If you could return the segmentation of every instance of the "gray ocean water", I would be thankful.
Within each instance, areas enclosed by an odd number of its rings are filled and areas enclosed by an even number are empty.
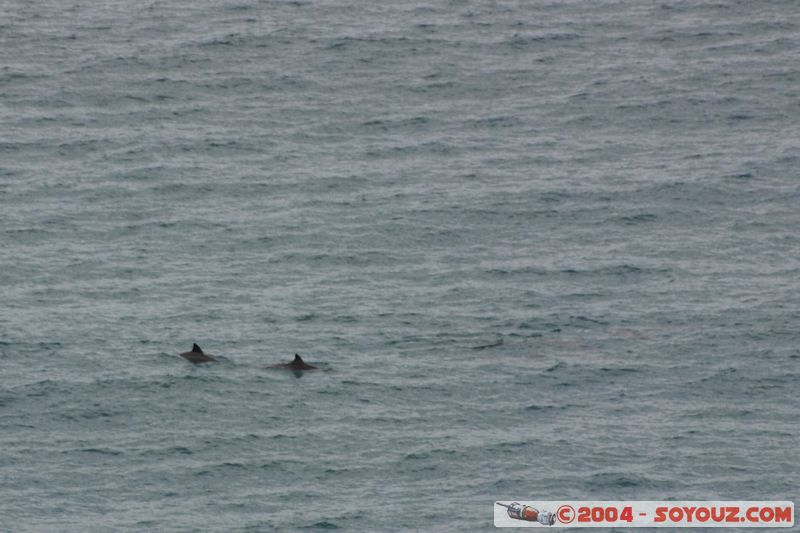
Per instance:
[[[796,499],[800,477],[800,386],[800,5],[793,1],[379,1],[169,0],[80,2],[0,0],[0,531],[275,531],[339,529],[347,531],[474,531],[491,529],[495,499]],[[297,354],[324,370],[300,375],[263,368]],[[222,361],[198,367],[177,356],[195,342]]]

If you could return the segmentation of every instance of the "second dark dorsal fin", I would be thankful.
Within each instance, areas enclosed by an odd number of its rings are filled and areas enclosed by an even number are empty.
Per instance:
[[[294,363],[302,363],[303,361],[299,354],[295,354]]]
[[[192,352],[194,352],[202,354],[203,352],[201,348],[196,344],[193,344]]]

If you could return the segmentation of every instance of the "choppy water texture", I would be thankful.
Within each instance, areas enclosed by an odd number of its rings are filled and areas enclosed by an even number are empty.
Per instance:
[[[475,530],[491,528],[495,499],[791,499],[797,495],[800,337],[800,181],[799,5],[792,1],[295,1],[224,0],[59,2],[0,1],[0,287],[0,531],[181,530]],[[327,370],[302,376],[262,368],[296,353]],[[176,356],[194,342],[225,359],[199,368]]]

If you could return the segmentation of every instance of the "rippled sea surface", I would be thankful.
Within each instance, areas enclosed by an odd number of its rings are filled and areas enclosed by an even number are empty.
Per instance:
[[[800,479],[800,387],[800,8],[794,1],[344,1],[195,0],[78,2],[2,0],[0,4],[0,531],[213,530],[469,531],[490,529],[497,499],[793,499]],[[291,359],[296,352],[323,370],[299,376],[264,366]],[[198,367],[177,356],[195,342],[221,362]]]

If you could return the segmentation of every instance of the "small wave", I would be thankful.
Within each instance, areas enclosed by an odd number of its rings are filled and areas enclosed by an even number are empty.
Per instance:
[[[88,410],[75,413],[64,413],[59,416],[63,419],[71,421],[82,420],[90,420],[108,418],[114,417],[116,413],[103,410],[95,411]]]
[[[524,409],[527,411],[548,411],[553,410],[564,409],[564,406],[546,405],[541,405],[531,404]]]
[[[426,453],[411,453],[406,455],[403,459],[406,460],[416,461],[417,460],[422,460],[430,458],[430,454]]]
[[[168,453],[175,453],[179,454],[190,455],[194,453],[193,451],[188,448],[180,446],[176,446],[178,447],[174,447],[167,450]]]
[[[288,439],[292,440],[297,438],[297,436],[278,433],[280,434],[273,435],[269,437],[269,439],[274,440],[279,440]]]
[[[612,368],[604,367],[599,369],[600,371],[614,375],[634,373],[640,372],[640,370],[635,368],[626,367]]]
[[[622,488],[633,488],[652,485],[652,481],[648,478],[641,476],[612,473],[601,473],[592,475],[587,484],[591,487],[597,489]]]
[[[451,457],[456,456],[460,452],[450,449],[439,448],[423,452],[412,452],[403,457],[403,461],[418,461],[431,459],[435,457],[442,457],[440,456]]]
[[[603,325],[607,325],[608,323],[607,321],[590,318],[586,316],[580,315],[575,315],[569,317],[571,321],[582,322],[588,322],[594,324]]]
[[[147,449],[142,451],[137,454],[144,457],[159,456],[169,456],[174,454],[189,455],[194,454],[191,450],[185,447],[178,446],[165,449],[166,448],[160,448]]]
[[[225,462],[215,466],[218,468],[231,469],[242,469],[247,468],[247,465],[237,462]]]
[[[517,126],[521,124],[521,121],[517,118],[513,116],[497,116],[495,117],[488,117],[467,121],[467,125],[471,126],[478,129],[488,128],[492,129],[495,128],[503,128]]]
[[[560,32],[553,32],[555,33],[533,34],[527,35],[515,34],[503,43],[516,48],[539,44],[545,44],[555,42],[562,42],[575,41],[581,39],[581,35],[576,33]]]
[[[521,448],[524,448],[534,443],[531,441],[511,441],[509,442],[504,442],[495,444],[489,447],[491,450],[508,451],[515,453]]]
[[[634,265],[625,263],[625,264],[603,266],[593,269],[577,269],[569,268],[561,270],[561,273],[571,275],[596,275],[619,276],[625,276],[647,274],[663,274],[671,271],[665,268],[659,268],[641,267]]]
[[[483,350],[501,346],[504,344],[504,339],[500,338],[494,342],[482,345],[472,347],[473,350]]]
[[[729,179],[740,180],[750,180],[754,178],[755,177],[753,173],[747,172],[746,173],[732,174],[725,177]]]
[[[652,222],[658,219],[657,215],[646,213],[628,216],[624,216],[618,219],[620,221],[625,224],[632,225]]]
[[[710,376],[707,376],[698,380],[702,383],[712,382],[720,380],[726,380],[733,375],[737,373],[737,369],[733,367],[729,367],[721,370]]]
[[[340,527],[333,522],[325,521],[320,521],[308,526],[303,527],[300,529],[320,530],[318,529],[329,530],[340,529]]]
[[[246,44],[247,38],[241,34],[235,33],[229,33],[229,34],[222,36],[212,38],[203,42],[199,43],[199,47],[233,46]]]
[[[493,268],[486,271],[487,274],[498,276],[504,276],[535,275],[539,276],[546,275],[550,272],[544,269],[531,266],[515,268]]]
[[[258,465],[258,468],[265,470],[272,470],[295,466],[304,464],[303,462],[295,460],[289,459],[285,459],[277,460],[277,459],[272,461]]]
[[[116,456],[123,455],[122,451],[115,450],[104,448],[84,448],[85,449],[76,450],[81,453],[85,453]],[[62,453],[70,453],[70,451],[66,451]]]

